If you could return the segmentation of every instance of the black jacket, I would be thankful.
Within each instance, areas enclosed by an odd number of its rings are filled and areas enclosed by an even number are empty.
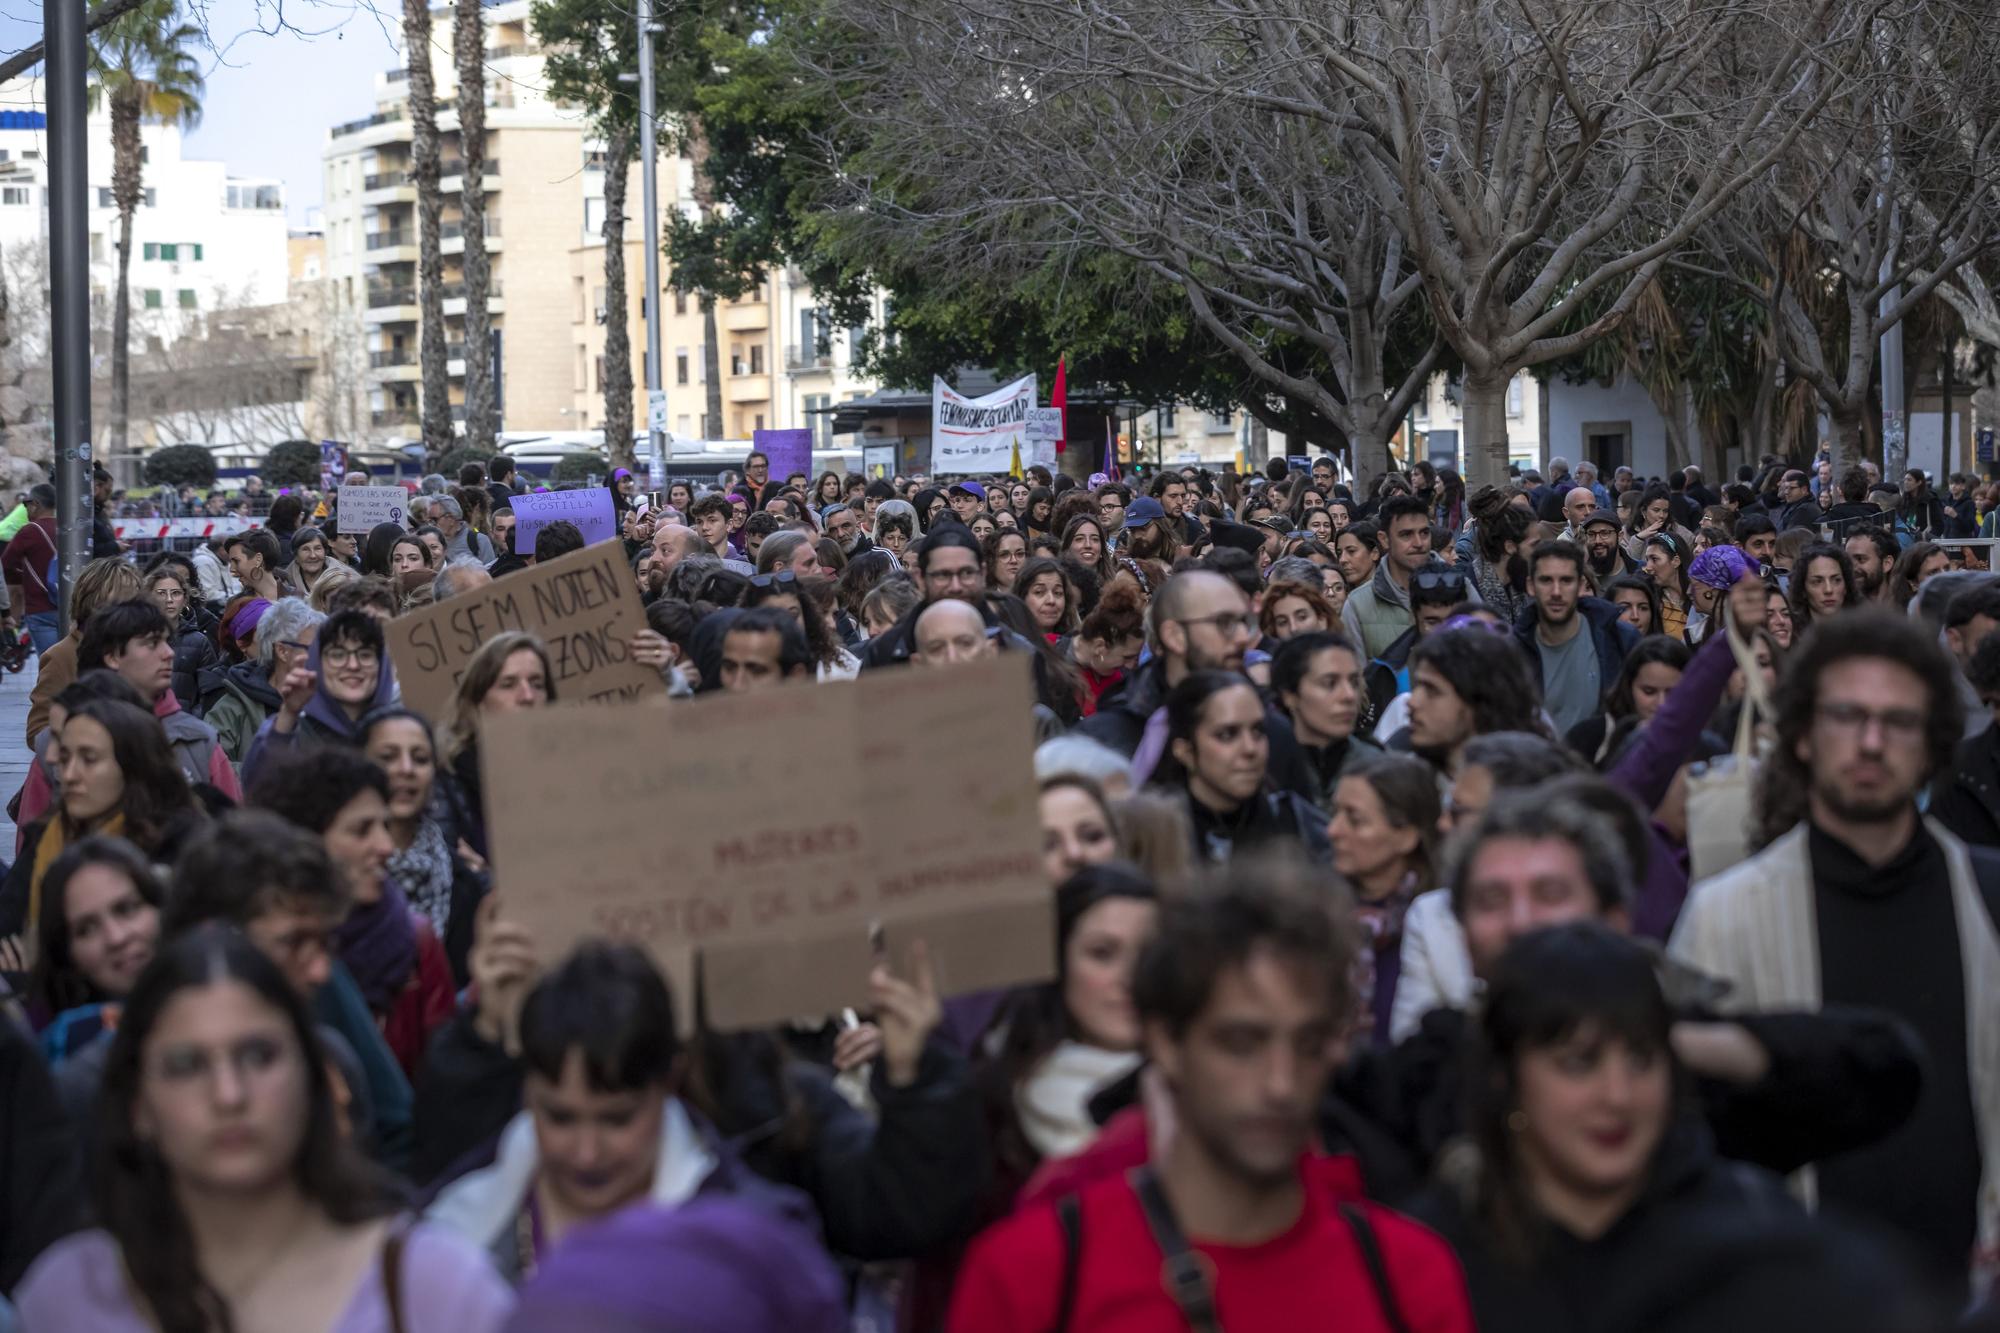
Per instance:
[[[11,1291],[41,1251],[81,1226],[84,1195],[76,1141],[57,1099],[51,1076],[33,1040],[8,1019],[0,1016],[0,1290]]]
[[[201,702],[201,674],[221,664],[221,655],[213,636],[217,618],[198,604],[189,603],[173,631],[175,651],[172,681],[172,688],[183,709],[193,713]]]
[[[1975,846],[2000,847],[2000,726],[1994,726],[1960,745],[1951,771],[1940,776],[1934,788],[1929,812],[1955,834]]]
[[[1586,596],[1579,599],[1577,614],[1583,617],[1597,655],[1602,689],[1608,689],[1617,680],[1626,657],[1640,639],[1637,630],[1621,619],[1616,604],[1597,597]],[[1515,623],[1515,637],[1536,665],[1539,678],[1541,664],[1541,648],[1537,633],[1540,611],[1533,603],[1525,607]]]
[[[1296,793],[1281,789],[1260,793],[1228,819],[1218,817],[1190,797],[1186,798],[1193,838],[1192,845],[1196,858],[1203,863],[1220,864],[1260,848],[1277,845],[1297,845],[1314,864],[1329,864],[1332,852],[1327,832],[1328,814]]]
[[[1413,625],[1388,646],[1381,655],[1367,663],[1363,669],[1363,681],[1369,704],[1369,714],[1365,720],[1371,728],[1388,707],[1405,689],[1402,674],[1407,666],[1409,656],[1420,636]]]
[[[710,1088],[719,1129],[734,1152],[759,1175],[806,1192],[819,1212],[828,1248],[845,1258],[866,1261],[906,1259],[965,1236],[991,1171],[982,1110],[961,1056],[933,1041],[910,1088],[893,1088],[877,1072],[871,1089],[880,1117],[873,1122],[839,1095],[826,1068],[800,1061],[766,1062],[756,1049],[762,1038],[704,1034],[703,1041],[727,1044],[724,1085]],[[479,1035],[469,1013],[460,1013],[434,1037],[415,1091],[416,1141],[411,1174],[426,1187],[446,1183],[479,1161],[521,1105],[522,1066]],[[802,1111],[803,1134],[795,1133],[790,1109]]]
[[[1136,753],[1151,715],[1164,705],[1167,692],[1164,659],[1155,657],[1109,689],[1099,700],[1097,713],[1078,724],[1073,733],[1096,740],[1128,757]],[[1267,699],[1265,703],[1269,753],[1266,779],[1272,787],[1293,793],[1310,803],[1318,792],[1312,771],[1285,715]]]
[[[1462,1260],[1475,1322],[1483,1333],[1755,1333],[1785,1328],[1868,1333],[1904,1328],[1903,1274],[1876,1250],[1823,1220],[1810,1219],[1774,1175],[1718,1156],[1699,1118],[1686,1116],[1673,1124],[1651,1164],[1646,1189],[1625,1214],[1597,1239],[1581,1239],[1552,1222],[1541,1227],[1534,1257],[1525,1264],[1502,1249],[1490,1227],[1469,1215],[1457,1194],[1440,1186],[1426,1193],[1410,1211],[1441,1234]]]

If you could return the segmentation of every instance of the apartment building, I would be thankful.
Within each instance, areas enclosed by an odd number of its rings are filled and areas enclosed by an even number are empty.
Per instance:
[[[490,310],[502,425],[513,430],[574,429],[571,350],[559,331],[572,321],[570,268],[558,257],[572,247],[584,224],[585,129],[582,114],[547,98],[541,55],[529,29],[527,0],[508,0],[485,10],[486,163],[482,178],[487,214],[484,238],[463,235],[462,203],[464,191],[451,5],[433,9],[432,63],[439,101],[445,315],[452,402],[462,405],[464,373],[462,263],[467,243],[483,243],[490,258]],[[411,179],[413,130],[408,117],[406,68],[377,75],[373,112],[331,129],[324,152],[326,268],[340,299],[357,307],[368,366],[368,425],[373,439],[416,439],[420,420],[419,318],[416,187]]]
[[[287,281],[287,224],[283,183],[273,179],[231,175],[223,162],[185,157],[182,132],[175,126],[142,124],[143,194],[133,220],[133,247],[129,279],[134,329],[139,336],[159,341],[178,339],[215,311],[260,306],[285,300]],[[49,233],[46,98],[41,78],[20,78],[0,86],[0,246],[11,252],[46,246]],[[109,114],[100,107],[88,121],[88,244],[95,317],[107,327],[117,272],[118,214],[111,197],[112,152]]]

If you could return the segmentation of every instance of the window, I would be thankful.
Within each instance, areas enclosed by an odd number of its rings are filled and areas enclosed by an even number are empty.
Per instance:
[[[157,247],[159,252],[158,257],[162,260],[168,262],[176,262],[179,258],[179,248],[178,244],[164,243]]]
[[[832,416],[828,409],[831,405],[831,397],[827,394],[812,394],[804,396],[803,402],[806,415],[813,434],[814,447],[823,449],[830,448]]]
[[[761,431],[765,429],[766,419],[764,414],[756,414],[754,417],[753,429],[757,431]]]
[[[109,209],[115,206],[111,190],[107,188],[99,188],[97,193],[98,199],[98,207],[102,209]]]
[[[203,245],[196,243],[189,246],[192,252],[191,259],[196,262],[200,262],[204,259]]]
[[[5,162],[10,160],[11,155],[10,150],[0,149],[0,162]]]
[[[602,392],[604,376],[604,359],[603,355],[596,355],[594,362],[593,392]]]
[[[586,239],[598,238],[602,237],[605,213],[605,203],[601,197],[589,197],[585,198],[584,232]]]
[[[1520,418],[1523,414],[1523,377],[1518,375],[1509,381],[1506,394],[1506,415],[1511,418]]]
[[[822,344],[823,332],[817,308],[807,307],[799,311],[800,326],[799,364],[809,366],[815,364],[823,353]]]
[[[675,349],[675,363],[676,383],[682,386],[689,385],[689,358],[687,349],[684,347]]]
[[[755,375],[764,373],[764,346],[760,343],[751,345],[749,349],[749,373]]]
[[[143,308],[150,310],[157,310],[163,308],[162,292],[158,289],[146,289],[143,294]]]
[[[687,310],[687,294],[677,289],[674,293],[674,314],[686,316]]]
[[[1233,430],[1233,412],[1226,411],[1210,414],[1208,433],[1213,434],[1225,434]]]
[[[157,193],[155,188],[148,187],[143,190],[142,205],[148,208],[157,207]]]
[[[583,345],[577,345],[576,350],[576,358],[573,384],[574,390],[580,393],[588,390],[587,369],[588,351]]]
[[[143,243],[141,247],[142,259],[148,261],[158,260],[160,247],[157,243]]]
[[[27,206],[30,202],[30,191],[28,187],[6,187],[4,191],[0,191],[0,202],[8,206]]]
[[[747,368],[742,343],[732,344],[730,360],[730,373],[734,376],[741,376],[747,373]]]
[[[692,437],[692,417],[686,413],[677,415],[676,422],[676,433],[683,437]]]
[[[1159,409],[1159,428],[1162,433],[1177,430],[1177,405],[1170,403]]]
[[[865,326],[855,325],[848,329],[848,350],[849,364],[858,366],[862,359],[866,331]]]
[[[573,278],[574,312],[574,322],[583,324],[589,313],[586,306],[586,289],[584,277],[578,276]]]
[[[180,289],[178,293],[178,303],[180,308],[184,310],[192,310],[197,309],[197,293],[192,289]]]

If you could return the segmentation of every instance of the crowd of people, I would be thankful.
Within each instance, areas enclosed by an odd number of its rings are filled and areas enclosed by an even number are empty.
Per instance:
[[[1046,1333],[1055,1330],[1683,1333],[1782,1328],[1908,1333],[2000,1328],[2000,581],[1973,552],[1991,488],[1954,476],[1941,497],[1919,471],[1882,496],[1874,472],[1764,463],[1715,492],[1693,468],[1659,481],[1562,461],[1477,490],[1425,462],[1351,486],[1328,457],[1244,477],[1189,468],[1143,478],[777,476],[756,452],[716,485],[610,478],[625,559],[646,614],[628,649],[681,700],[1016,657],[1033,684],[1034,793],[1055,974],[1008,990],[946,994],[922,944],[852,979],[852,1007],[756,1031],[717,1030],[643,949],[598,939],[555,957],[510,910],[479,751],[489,718],[560,702],[548,646],[524,631],[488,638],[436,717],[405,705],[385,624],[583,547],[575,525],[549,522],[517,553],[510,458],[425,483],[402,523],[343,533],[336,505],[279,495],[263,523],[190,553],[105,553],[74,574],[67,633],[53,619],[54,494],[36,486],[0,562],[39,653],[11,866],[0,881],[0,1288],[26,1331],[164,1330]],[[871,798],[867,767],[799,774],[770,754],[773,800],[801,779]]]

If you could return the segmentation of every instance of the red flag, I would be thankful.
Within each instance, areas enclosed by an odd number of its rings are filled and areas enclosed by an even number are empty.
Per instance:
[[[1050,401],[1051,407],[1064,412],[1061,434],[1056,444],[1056,453],[1061,454],[1066,451],[1067,422],[1066,415],[1066,356],[1060,356]]]

